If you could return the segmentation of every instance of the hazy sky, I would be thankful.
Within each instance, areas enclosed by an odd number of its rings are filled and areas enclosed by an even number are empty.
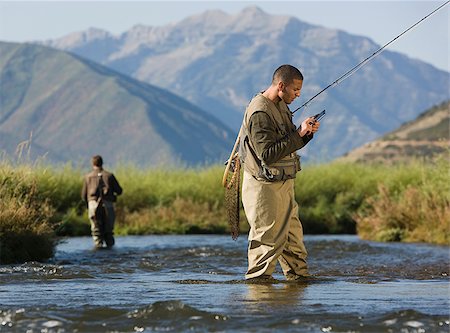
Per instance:
[[[133,2],[117,1],[8,1],[0,0],[0,40],[18,42],[49,39],[60,37],[71,32],[84,30],[90,27],[102,28],[117,35],[137,24],[159,26],[179,21],[188,16],[212,9],[220,9],[231,14],[236,14],[244,8],[256,5],[269,14],[277,14],[295,16],[306,22],[332,28],[344,30],[350,33],[369,37],[379,44],[383,45],[439,6],[447,1],[418,1],[412,0],[390,1],[336,1],[172,1],[137,1]],[[450,71],[449,56],[450,52],[449,37],[450,4],[447,4],[443,9],[423,22],[389,47],[389,50],[397,51],[432,64],[438,68]]]

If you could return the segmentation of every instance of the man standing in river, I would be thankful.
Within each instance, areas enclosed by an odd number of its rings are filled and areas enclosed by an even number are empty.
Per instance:
[[[298,215],[298,207],[294,195],[294,180],[300,168],[300,160],[296,152],[310,141],[321,125],[311,117],[304,120],[298,129],[292,122],[292,114],[287,106],[300,96],[303,82],[303,75],[298,69],[290,65],[282,65],[274,72],[271,86],[266,90],[256,95],[248,105],[243,120],[240,154],[244,162],[244,172],[242,192],[242,200],[247,219],[250,225],[248,251],[248,268],[245,278],[252,281],[270,281],[278,260],[287,280],[298,280],[308,276],[308,272],[306,260],[307,252],[303,242],[303,230]]]
[[[107,248],[111,248],[115,243],[113,230],[115,219],[114,202],[116,201],[116,197],[122,193],[122,189],[118,182],[113,174],[103,169],[103,160],[101,156],[97,155],[92,157],[92,166],[93,170],[89,173],[85,175],[81,196],[88,206],[88,213],[91,225],[91,232],[94,242],[95,248],[102,248],[104,241]]]

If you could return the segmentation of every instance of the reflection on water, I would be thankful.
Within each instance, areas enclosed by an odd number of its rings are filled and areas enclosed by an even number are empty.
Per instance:
[[[245,297],[245,305],[248,310],[252,312],[254,311],[259,312],[263,310],[271,311],[276,308],[294,309],[301,305],[304,294],[307,284],[283,283],[279,284],[248,284]]]
[[[0,266],[0,332],[140,332],[147,331],[186,332],[379,332],[449,332],[449,248],[419,244],[386,244],[361,241],[352,236],[306,236],[311,273],[319,277],[307,283],[285,282],[280,270],[276,274],[277,284],[249,284],[242,279],[246,268],[246,240],[242,238],[235,242],[225,236],[143,236],[138,237],[118,237],[116,248],[110,251],[94,251],[89,237],[69,239],[59,246],[55,257],[51,262]]]

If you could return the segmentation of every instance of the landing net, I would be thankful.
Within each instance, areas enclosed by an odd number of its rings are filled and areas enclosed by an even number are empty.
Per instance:
[[[232,238],[234,240],[238,239],[240,228],[240,177],[241,171],[240,173],[241,166],[238,154],[236,153],[233,157],[228,163],[232,163],[231,164],[226,176],[227,180],[225,188],[225,205],[227,213],[228,221]]]

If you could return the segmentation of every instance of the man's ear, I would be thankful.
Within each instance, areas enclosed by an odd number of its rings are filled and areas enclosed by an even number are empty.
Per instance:
[[[277,87],[279,92],[280,91],[284,91],[285,87],[285,84],[281,81],[279,81]]]

